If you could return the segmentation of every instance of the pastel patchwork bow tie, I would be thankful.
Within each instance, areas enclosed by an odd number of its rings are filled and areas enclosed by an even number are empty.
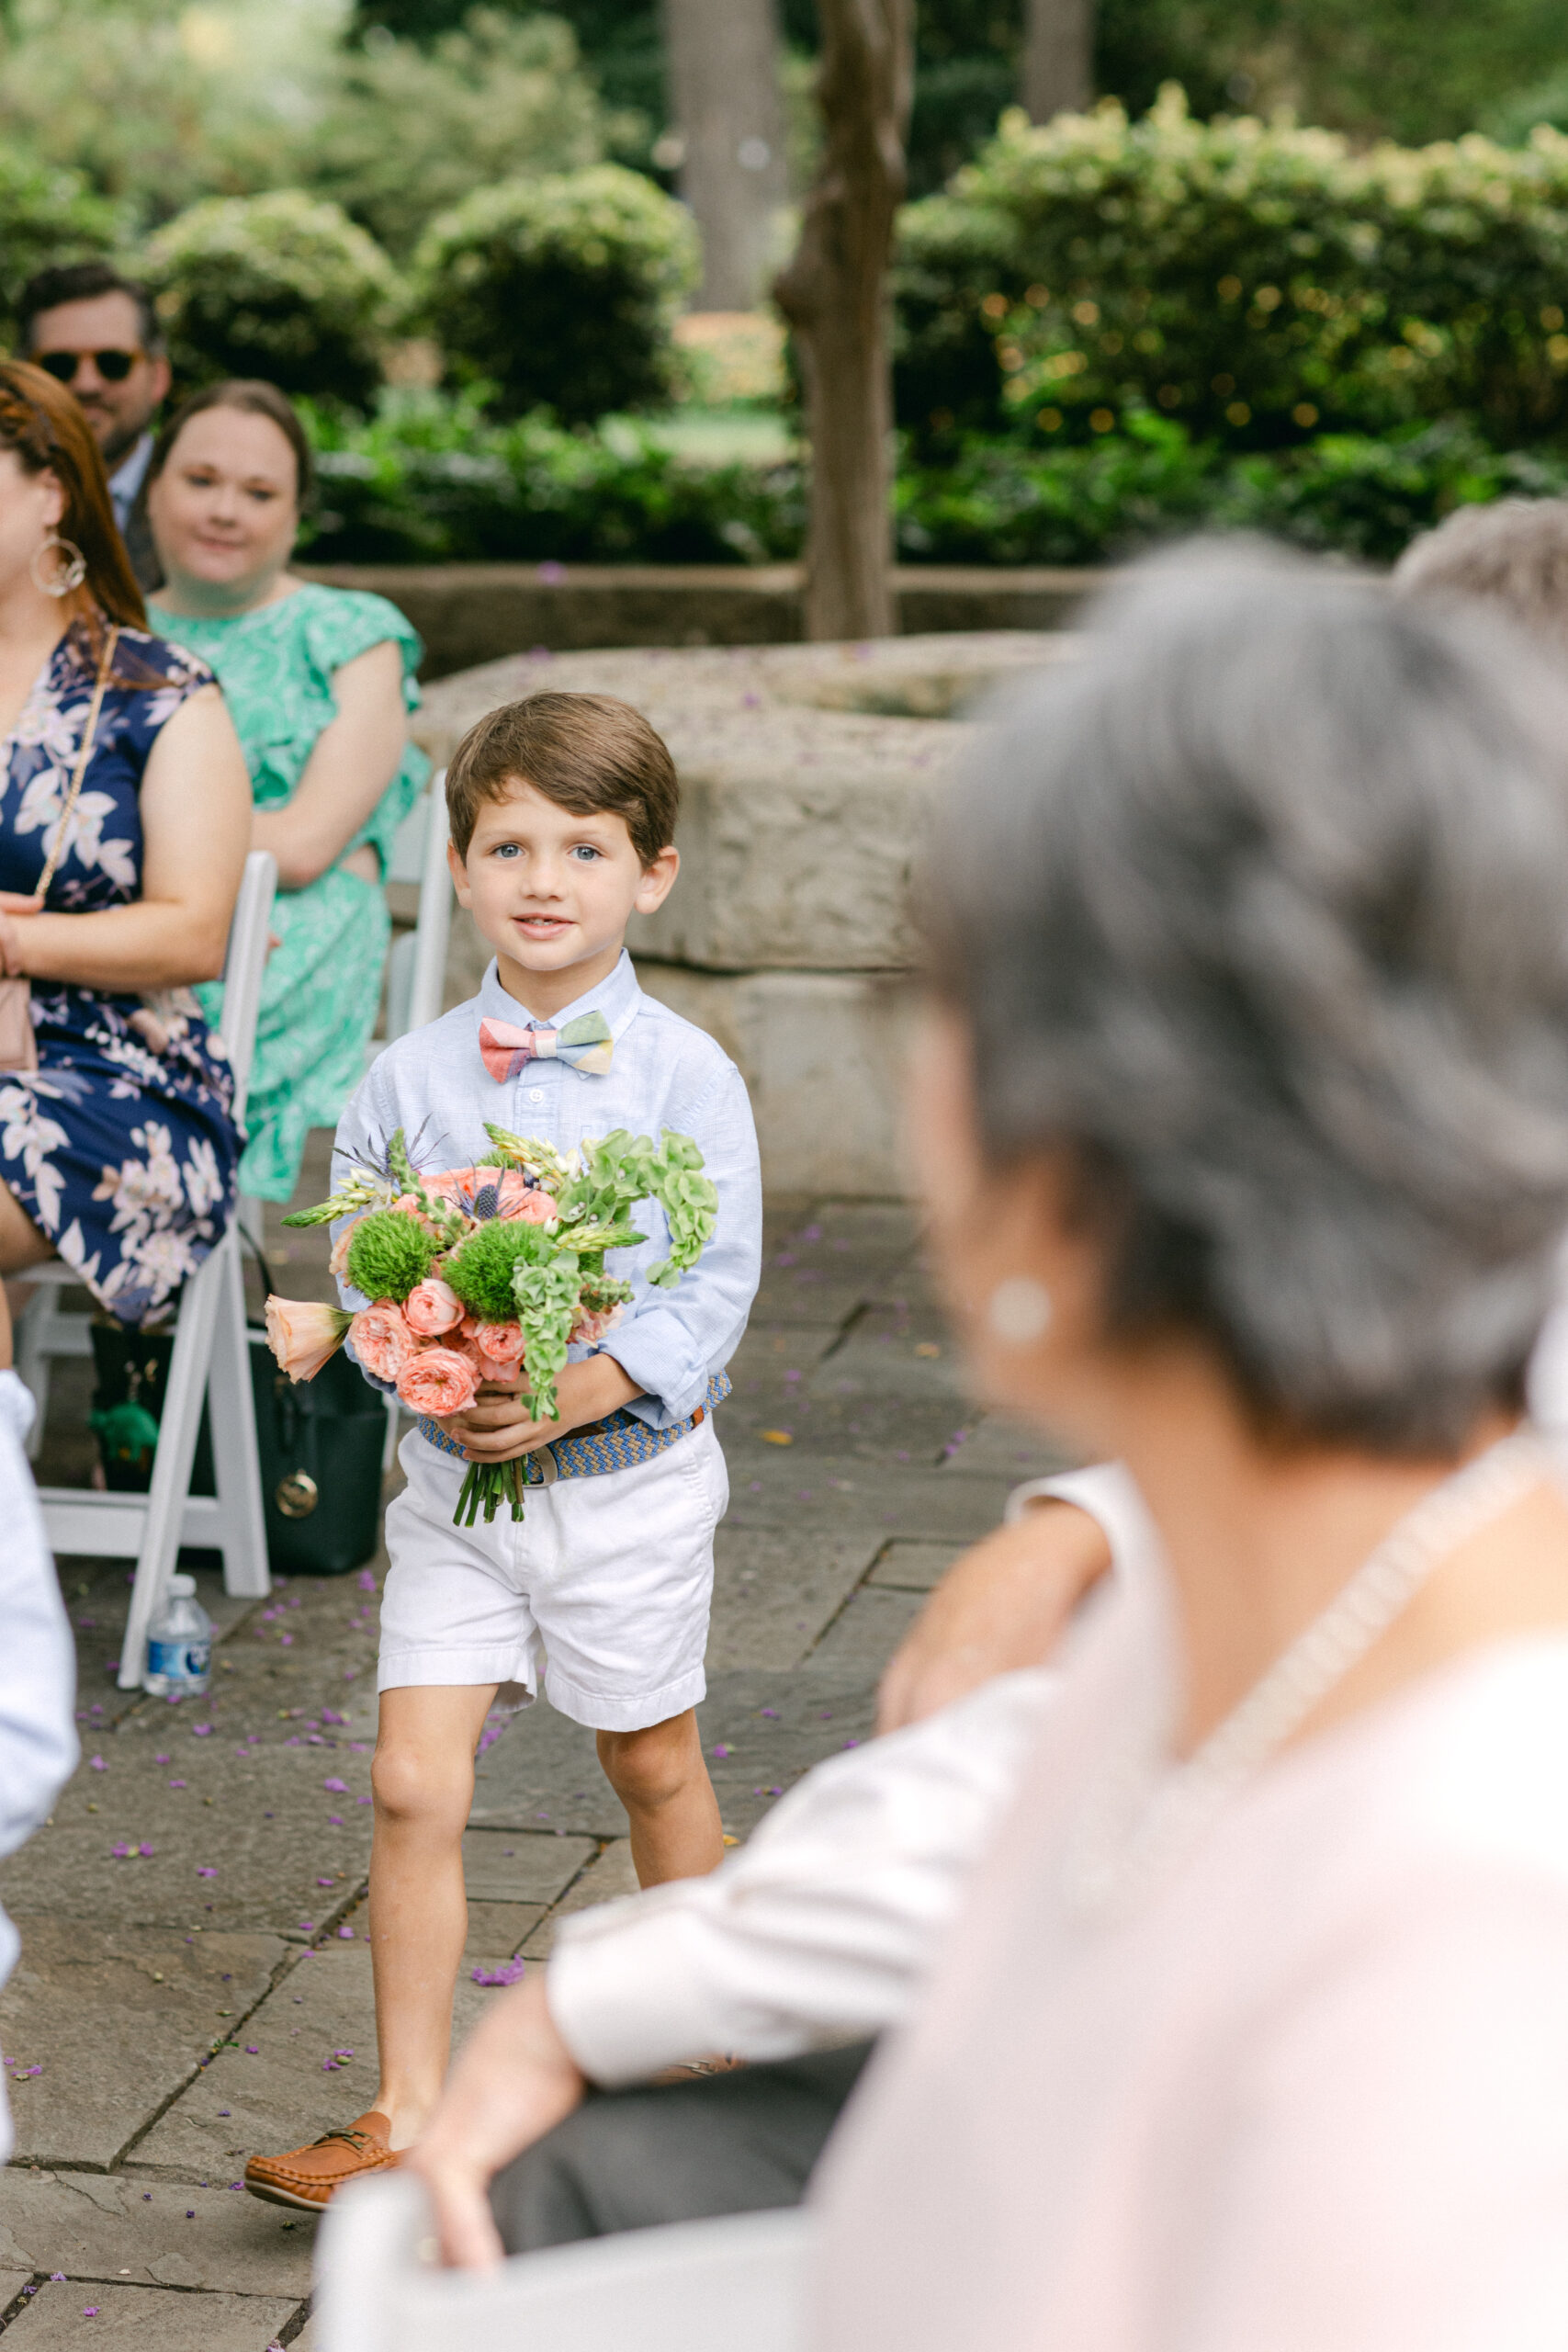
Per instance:
[[[611,1069],[614,1050],[610,1027],[603,1014],[594,1009],[570,1022],[560,1029],[524,1027],[488,1019],[481,1020],[479,1034],[480,1056],[488,1071],[497,1082],[506,1082],[518,1075],[533,1058],[558,1058],[588,1074],[605,1075]]]

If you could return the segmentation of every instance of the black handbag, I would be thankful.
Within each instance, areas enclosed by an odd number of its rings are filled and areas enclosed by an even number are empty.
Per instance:
[[[378,1548],[387,1417],[385,1400],[344,1354],[333,1355],[310,1383],[293,1384],[272,1358],[264,1329],[249,1325],[247,1332],[269,1565],[276,1573],[325,1576],[347,1573],[362,1565]],[[90,1417],[109,1491],[145,1492],[149,1488],[174,1341],[173,1330],[149,1334],[95,1318],[91,1335],[96,1381]],[[190,1484],[193,1495],[216,1493],[208,1408],[204,1402]],[[274,1288],[268,1268],[248,1235],[242,1238],[260,1268],[265,1295]]]
[[[346,1574],[370,1557],[378,1546],[387,1417],[385,1398],[366,1381],[354,1363],[340,1351],[308,1383],[294,1384],[275,1362],[263,1330],[252,1327],[248,1332],[269,1563],[275,1572],[322,1576]]]

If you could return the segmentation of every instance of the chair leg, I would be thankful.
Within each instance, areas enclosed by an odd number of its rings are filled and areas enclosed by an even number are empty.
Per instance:
[[[243,1271],[238,1248],[225,1243],[219,1251],[222,1258],[209,1381],[210,1419],[227,1593],[261,1598],[271,1589],[245,1316]]]
[[[118,1688],[139,1688],[145,1661],[147,1635],[178,1550],[203,1401],[206,1393],[226,1254],[232,1257],[237,1246],[231,1232],[226,1236],[185,1288],[180,1306],[142,1537],[121,1652]]]
[[[16,1328],[16,1370],[35,1400],[35,1418],[25,1446],[28,1458],[36,1461],[41,1450],[51,1385],[51,1363],[47,1345],[48,1328],[52,1302],[49,1290],[37,1288],[20,1312]]]

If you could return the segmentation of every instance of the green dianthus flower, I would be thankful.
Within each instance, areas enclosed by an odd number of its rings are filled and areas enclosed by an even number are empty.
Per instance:
[[[516,1266],[540,1264],[554,1256],[557,1244],[539,1227],[526,1221],[493,1219],[482,1225],[446,1260],[442,1275],[465,1306],[484,1322],[500,1323],[513,1319],[517,1312],[513,1279]]]
[[[403,1212],[382,1211],[362,1217],[353,1229],[346,1258],[346,1277],[356,1290],[372,1301],[394,1300],[400,1303],[430,1273],[437,1246],[414,1219]]]

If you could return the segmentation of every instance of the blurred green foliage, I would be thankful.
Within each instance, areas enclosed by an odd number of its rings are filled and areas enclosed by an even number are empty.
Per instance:
[[[81,176],[66,168],[52,166],[0,146],[0,341],[8,341],[14,333],[16,304],[23,286],[35,272],[50,265],[108,252],[119,223],[114,209],[92,192]]]
[[[1035,129],[1016,112],[950,189],[903,214],[897,274],[898,414],[928,445],[977,428],[1083,440],[1112,431],[1129,411],[1153,411],[1240,447],[1284,447],[1329,429],[1382,434],[1427,419],[1463,416],[1498,448],[1558,437],[1568,426],[1568,139],[1543,130],[1526,150],[1506,151],[1477,136],[1417,151],[1384,145],[1358,154],[1336,135],[1244,119],[1195,121],[1173,89],[1137,124],[1112,105]]]
[[[178,381],[186,386],[225,376],[266,378],[286,390],[365,403],[380,379],[380,347],[400,300],[396,275],[382,250],[336,206],[287,188],[252,198],[210,198],[192,208],[152,236],[139,257],[140,272],[153,291]]]
[[[356,423],[334,409],[308,413],[321,473],[321,504],[309,524],[310,554],[318,561],[432,561],[448,560],[703,562],[761,561],[795,555],[804,537],[807,496],[799,467],[792,465],[699,467],[673,457],[636,426],[619,423],[591,432],[570,432],[542,415],[502,423],[483,412],[471,395],[386,392],[373,418]]]
[[[517,19],[494,7],[476,7],[427,51],[387,34],[348,52],[339,62],[319,118],[295,149],[288,175],[337,200],[398,259],[406,260],[430,220],[480,189],[522,174],[560,173],[596,164],[603,155],[606,125],[595,91],[581,72],[571,28],[553,14]]]
[[[431,224],[414,257],[414,316],[440,342],[455,381],[485,381],[498,408],[513,415],[546,404],[569,422],[668,403],[675,378],[672,324],[700,273],[699,242],[689,213],[640,174],[605,164],[579,173],[508,182],[478,192]]]
[[[895,492],[898,553],[904,562],[1101,563],[1196,526],[1266,531],[1305,546],[1382,562],[1459,503],[1508,494],[1568,493],[1568,456],[1495,451],[1462,423],[1441,423],[1387,437],[1327,434],[1298,449],[1239,454],[1162,417],[1134,413],[1122,429],[1084,445],[1032,449],[1014,440],[966,436],[937,465],[923,467],[907,450]],[[797,463],[700,465],[674,457],[645,429],[616,420],[592,431],[567,432],[542,415],[499,424],[466,395],[386,393],[373,417],[358,423],[334,410],[309,413],[322,475],[321,505],[308,526],[313,561],[759,562],[795,558],[804,543],[807,481]]]

